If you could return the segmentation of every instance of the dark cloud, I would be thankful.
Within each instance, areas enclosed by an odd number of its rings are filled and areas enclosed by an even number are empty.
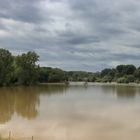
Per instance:
[[[0,17],[3,17],[4,18],[17,20],[25,22],[30,22],[34,23],[42,21],[42,16],[40,12],[40,7],[38,7],[39,3],[43,0],[0,0]]]
[[[99,40],[98,36],[91,35],[87,35],[75,33],[69,32],[71,31],[66,31],[68,32],[62,32],[58,34],[59,38],[64,42],[67,44],[74,45],[83,44],[87,44],[100,42],[100,38]]]
[[[9,49],[15,54],[31,50],[39,53],[40,57],[40,64],[43,65],[63,68],[67,70],[82,70],[95,71],[100,70],[106,67],[114,67],[119,64],[128,63],[139,65],[140,53],[140,43],[139,39],[140,27],[140,1],[136,0],[67,0],[0,0],[0,47]]]

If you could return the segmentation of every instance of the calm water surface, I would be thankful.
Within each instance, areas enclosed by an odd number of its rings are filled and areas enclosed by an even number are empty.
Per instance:
[[[70,87],[54,85],[52,86],[24,87],[18,87],[0,88],[0,133],[3,137],[7,137],[9,131],[12,131],[12,137],[22,139],[27,139],[33,135],[36,140],[133,140],[140,140],[140,87],[132,86],[124,86],[94,85],[86,87],[82,86],[68,86]]]

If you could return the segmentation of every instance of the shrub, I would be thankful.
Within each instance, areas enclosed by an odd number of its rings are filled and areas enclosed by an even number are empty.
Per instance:
[[[122,77],[117,79],[117,83],[129,83],[128,79],[126,77]]]

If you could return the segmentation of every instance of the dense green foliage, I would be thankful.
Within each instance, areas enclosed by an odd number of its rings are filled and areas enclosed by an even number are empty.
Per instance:
[[[140,78],[139,67],[138,69],[133,65],[119,65],[114,69],[106,69],[102,70],[101,75],[101,81],[106,82],[111,82],[126,83],[135,82],[139,82]],[[106,79],[105,81],[103,80]]]
[[[37,67],[36,63],[38,60],[39,56],[34,52],[30,52],[26,53],[25,55],[25,53],[16,57],[16,65],[17,69],[16,74],[17,72],[17,78],[19,83],[24,85],[28,85],[35,84],[38,80],[38,65]]]
[[[59,82],[74,81],[84,81],[95,82],[96,78],[96,76],[95,78],[96,74],[90,72],[76,71],[64,71],[60,69],[57,68],[43,67],[38,68],[40,69],[39,72],[39,82],[45,83],[48,82]]]
[[[127,83],[134,82],[139,83],[140,79],[140,67],[137,68],[133,65],[119,65],[115,68],[111,69],[112,68],[107,68],[99,72],[94,73],[90,72],[78,71],[65,71],[57,68],[45,67],[40,67],[35,63],[39,60],[39,56],[34,52],[29,52],[16,56],[12,56],[12,55],[9,51],[4,49],[0,49],[0,86],[5,86],[13,84],[18,85],[30,85],[35,84],[39,82],[41,83],[54,82],[59,82],[76,81],[97,82],[110,82]]]
[[[7,85],[11,84],[10,83],[11,78],[13,74],[13,58],[11,54],[8,50],[0,49],[0,86]]]
[[[9,51],[4,49],[0,49],[0,86],[4,86],[13,84],[17,84],[28,85],[35,84],[38,80],[38,68],[36,64],[36,63],[38,60],[39,56],[34,52],[28,52],[21,55],[16,56],[12,56],[12,55]]]
[[[66,73],[66,72],[60,69],[56,68],[52,68],[48,67],[49,68],[45,67],[40,67],[39,72],[39,82],[45,83],[48,82],[62,82],[67,80]]]
[[[127,83],[136,82],[137,84],[140,80],[140,68],[137,68],[133,65],[118,65],[117,67],[112,69],[108,68],[105,69],[100,72],[94,73],[90,72],[78,71],[64,71],[60,69],[54,68],[40,67],[39,76],[39,82],[55,82],[72,81],[80,81],[97,82],[110,82]]]

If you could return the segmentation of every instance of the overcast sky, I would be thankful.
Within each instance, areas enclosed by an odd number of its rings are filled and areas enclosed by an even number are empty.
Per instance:
[[[22,52],[33,51],[37,52],[40,56],[40,65],[45,66],[58,67],[67,70],[78,70],[95,71],[100,70],[106,67],[114,67],[119,64],[134,64],[139,67],[140,63],[140,0],[0,0],[0,48],[9,49],[12,53],[16,55],[22,53]]]

